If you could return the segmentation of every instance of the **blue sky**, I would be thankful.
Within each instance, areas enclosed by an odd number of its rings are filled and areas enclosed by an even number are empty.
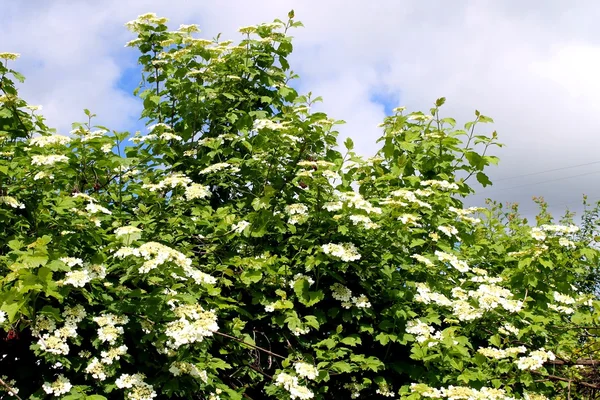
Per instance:
[[[130,93],[137,82],[136,51],[122,47],[132,37],[122,24],[148,11],[170,18],[174,28],[183,23],[198,23],[203,30],[201,36],[211,38],[220,31],[224,38],[238,39],[237,27],[284,18],[292,7],[305,27],[294,31],[295,51],[291,59],[292,68],[300,74],[299,89],[325,98],[321,108],[334,118],[348,121],[341,129],[342,136],[351,136],[356,144],[367,156],[376,150],[375,141],[380,133],[377,125],[392,108],[403,104],[410,110],[428,110],[437,97],[445,96],[448,100],[443,112],[463,123],[472,118],[475,108],[495,119],[495,128],[506,147],[496,153],[501,159],[501,166],[490,171],[492,178],[518,177],[499,181],[489,195],[499,200],[520,202],[531,209],[531,196],[544,195],[555,213],[567,206],[576,207],[582,192],[600,199],[600,165],[591,165],[526,176],[522,175],[597,161],[600,137],[596,120],[600,105],[598,72],[600,68],[600,4],[594,1],[533,0],[528,2],[509,0],[500,2],[491,0],[442,2],[431,0],[379,0],[375,3],[356,0],[264,0],[253,2],[233,0],[227,2],[170,0],[102,1],[81,0],[29,1],[0,0],[0,50],[23,53],[16,67],[29,78],[21,93],[31,104],[42,104],[49,124],[64,132],[70,129],[71,122],[83,119],[83,107],[99,115],[98,123],[120,130],[140,129],[138,118],[141,105]]]

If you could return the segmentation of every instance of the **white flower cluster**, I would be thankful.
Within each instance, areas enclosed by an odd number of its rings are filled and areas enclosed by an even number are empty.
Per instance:
[[[129,244],[140,238],[142,230],[134,226],[127,225],[129,226],[124,226],[116,228],[114,232],[116,237],[124,239]]]
[[[330,243],[321,246],[324,253],[338,258],[346,262],[354,261],[359,260],[361,256],[353,243],[349,243],[337,244]]]
[[[1,310],[0,311],[0,324],[4,324],[7,320],[7,313]]]
[[[447,262],[460,272],[468,272],[470,268],[466,262],[458,259],[455,255],[447,253],[440,251],[435,251],[435,255],[439,260],[443,262]]]
[[[336,195],[340,202],[346,203],[348,207],[351,207],[365,211],[369,214],[382,214],[382,208],[373,206],[371,202],[363,198],[363,196],[356,192],[352,191],[347,192],[336,192]]]
[[[508,290],[493,284],[482,284],[475,290],[466,291],[459,287],[452,288],[452,294],[453,300],[448,299],[445,295],[433,292],[423,283],[418,283],[417,288],[418,293],[415,297],[415,300],[426,304],[433,303],[446,307],[451,307],[459,320],[466,321],[483,317],[483,312],[492,310],[501,307],[510,312],[520,312],[524,304],[520,301],[512,300],[512,293]],[[479,308],[474,308],[469,301],[470,298],[478,301]]]
[[[128,389],[127,394],[128,399],[133,400],[151,400],[157,396],[157,395],[152,386],[144,382],[145,376],[139,373],[134,375],[126,374],[122,374],[115,382],[116,386],[121,389]]]
[[[225,163],[217,163],[213,164],[208,167],[205,168],[198,173],[203,174],[207,174],[223,170],[228,169],[230,173],[235,173],[240,171],[240,168],[232,165],[228,163],[224,162]]]
[[[288,221],[291,225],[300,224],[306,222],[308,215],[308,208],[306,205],[299,203],[293,204],[285,206],[285,211],[290,217]]]
[[[73,307],[66,307],[62,314],[65,319],[64,325],[57,329],[55,321],[43,315],[38,317],[32,331],[33,336],[38,337],[38,344],[41,350],[51,354],[62,355],[67,355],[70,349],[67,340],[78,336],[77,330],[77,326],[87,315],[83,306],[77,305]]]
[[[9,196],[0,196],[0,202],[1,204],[5,204],[13,208],[24,209],[25,205],[14,198],[15,197]]]
[[[126,345],[122,345],[115,347],[108,349],[110,350],[105,350],[101,351],[101,357],[102,357],[101,361],[103,364],[110,365],[116,360],[119,360],[121,356],[126,355],[128,349]]]
[[[572,249],[576,248],[576,244],[572,241],[566,238],[562,237],[560,237],[558,242],[560,246]]]
[[[416,227],[421,227],[422,225],[417,222],[421,219],[419,216],[412,214],[408,214],[407,213],[400,215],[398,218],[403,224]]]
[[[233,225],[232,225],[231,229],[236,232],[238,233],[242,233],[247,227],[251,225],[248,221],[243,220]]]
[[[177,349],[183,345],[202,342],[204,338],[212,336],[219,328],[216,315],[213,310],[208,311],[203,309],[199,304],[181,305],[173,310],[178,319],[167,324],[165,334],[170,338],[165,345],[172,349]]]
[[[199,379],[206,383],[208,382],[208,376],[206,370],[200,370],[196,365],[186,362],[175,362],[170,365],[169,371],[175,376],[179,376],[183,374],[186,374]]]
[[[338,283],[334,283],[330,288],[332,292],[332,297],[337,300],[342,302],[342,307],[349,309],[354,305],[359,308],[370,308],[371,304],[368,299],[365,295],[361,295],[357,297],[352,296],[352,291],[345,286]]]
[[[146,13],[141,15],[140,15],[134,20],[127,22],[125,25],[131,32],[136,33],[140,32],[146,27],[150,25],[151,26],[155,25],[164,24],[169,20],[163,17],[159,17],[154,13]]]
[[[481,219],[472,217],[470,215],[476,212],[479,212],[483,210],[483,208],[475,207],[470,207],[466,209],[460,209],[453,207],[449,207],[449,211],[456,213],[459,219],[463,221],[468,222],[473,224],[477,224],[481,222]]]
[[[309,389],[305,386],[299,384],[297,376],[290,375],[284,372],[280,372],[275,378],[275,385],[282,387],[287,391],[288,391],[292,400],[297,399],[305,400],[314,398],[314,393]]]
[[[513,335],[518,336],[520,332],[520,330],[513,325],[506,322],[503,326],[498,329],[499,333],[501,333],[508,336],[512,334]]]
[[[363,215],[350,215],[349,218],[353,225],[357,225],[361,224],[364,229],[376,229],[380,226],[376,223],[372,222],[372,221],[369,216]]]
[[[75,287],[84,287],[88,283],[95,279],[104,279],[106,276],[106,266],[99,264],[84,264],[82,269],[69,271],[65,274],[65,278],[57,284],[67,285],[71,285]],[[64,263],[70,266],[75,266],[67,262]],[[69,259],[66,257],[62,257],[61,262],[64,259]]]
[[[192,279],[198,284],[215,284],[217,279],[192,267],[192,261],[182,253],[171,248],[156,242],[148,242],[137,248],[127,247],[123,247],[114,253],[114,257],[119,258],[123,258],[129,256],[141,257],[146,260],[139,269],[139,272],[145,274],[165,263],[171,262],[180,267],[188,278]]]
[[[387,384],[388,383],[381,383],[376,391],[376,393],[384,397],[395,397],[395,393],[392,390]]]
[[[157,184],[144,184],[141,188],[147,189],[153,192],[166,189],[174,189],[180,186],[185,188],[185,198],[188,200],[209,198],[211,194],[208,187],[197,183],[193,183],[190,178],[181,173],[175,173],[167,176]]]
[[[579,227],[575,225],[542,225],[540,226],[531,228],[530,235],[536,240],[540,241],[544,241],[549,233],[557,235],[564,235],[573,234],[579,231]],[[575,248],[575,243],[566,238],[562,237],[559,240],[559,244],[564,247],[571,248]]]
[[[288,122],[284,122],[278,123],[268,119],[256,119],[254,122],[254,127],[253,125],[254,130],[258,130],[267,129],[271,130],[278,131],[286,130],[288,126]]]
[[[318,375],[319,372],[317,368],[310,364],[303,362],[297,362],[294,366],[296,372],[299,376],[310,380],[314,380]]]
[[[432,398],[454,400],[516,400],[512,397],[507,396],[505,390],[483,387],[479,390],[469,387],[451,385],[446,388],[432,388],[424,384],[417,384],[413,383],[411,386],[411,392],[420,394],[423,397]]]
[[[418,343],[423,343],[427,342],[428,347],[432,347],[436,345],[442,338],[442,331],[436,331],[435,328],[417,319],[418,320],[412,320],[407,322],[406,332],[414,335]]]
[[[578,226],[574,225],[541,225],[540,228],[541,229],[546,232],[550,232],[558,234],[570,234],[577,233],[580,229]]]
[[[521,370],[530,370],[534,371],[542,367],[545,362],[549,360],[555,360],[555,356],[553,352],[547,351],[543,347],[542,349],[531,351],[527,357],[521,357],[515,361],[517,366]]]
[[[422,186],[429,186],[435,189],[444,190],[448,191],[451,190],[458,190],[459,188],[457,184],[455,183],[451,183],[445,180],[427,180],[425,181],[421,181],[420,184]]]
[[[562,304],[555,304],[549,303],[548,308],[561,313],[566,314],[572,314],[576,311],[574,308],[569,306],[575,305],[577,302],[575,299],[567,295],[564,295],[560,293],[555,291],[553,295],[555,301]]]
[[[308,167],[319,167],[326,168],[335,167],[335,164],[333,163],[322,160],[318,160],[314,161],[305,160],[303,161],[298,162],[297,166]]]
[[[425,208],[430,209],[433,207],[428,203],[423,201],[418,198],[416,192],[406,189],[399,189],[391,193],[392,197],[399,198],[408,202],[409,203],[415,204],[419,206]],[[389,198],[385,200],[390,201],[394,199]],[[402,204],[397,205],[406,205],[406,203]]]
[[[337,202],[328,202],[324,204],[324,208],[328,211],[330,212],[337,211],[341,210],[343,207],[343,203],[339,201],[335,201]]]
[[[62,162],[68,162],[69,158],[64,155],[33,155],[32,158],[32,165],[43,166],[51,166],[57,163]]]
[[[97,204],[98,203],[91,202],[86,205],[86,211],[91,214],[103,213],[104,214],[111,215],[112,213],[111,211],[104,207]]]
[[[102,342],[108,342],[111,346],[115,344],[117,340],[121,338],[124,333],[122,325],[126,325],[129,321],[129,319],[126,315],[120,316],[110,313],[106,313],[93,318],[93,320],[99,327],[97,331],[98,339]]]
[[[69,392],[72,388],[72,385],[68,379],[64,375],[60,374],[54,382],[50,383],[46,382],[42,385],[42,389],[48,394],[58,397]]]
[[[498,359],[502,359],[510,357],[514,357],[520,353],[524,353],[528,350],[523,346],[516,347],[511,347],[504,349],[494,348],[496,347],[479,348],[477,352],[489,358]]]
[[[447,236],[451,238],[453,235],[458,237],[458,230],[453,226],[450,225],[446,226],[439,226],[437,229],[441,232]]]
[[[51,180],[54,179],[54,175],[52,173],[45,171],[40,171],[35,174],[33,179],[36,180],[47,178]]]
[[[44,136],[40,136],[30,139],[30,146],[44,147],[52,145],[64,145],[70,142],[71,138],[66,136],[60,135],[48,135]]]

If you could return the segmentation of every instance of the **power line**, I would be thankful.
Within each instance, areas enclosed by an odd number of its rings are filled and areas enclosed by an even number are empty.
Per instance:
[[[534,186],[561,180],[569,179],[577,177],[590,175],[600,173],[600,171],[594,171],[586,173],[580,174],[564,177],[546,180],[544,181],[521,185],[504,188],[493,188],[486,191],[481,192],[473,194],[472,196],[476,196],[485,195],[491,192],[503,191],[520,188]]]
[[[581,164],[556,168],[554,169],[545,170],[537,172],[519,175],[503,178],[498,179],[494,179],[494,182],[496,182],[508,180],[515,179],[523,177],[538,175],[550,172],[554,172],[562,170],[569,169],[586,166],[597,164],[600,164],[600,161],[595,161],[593,162],[592,162]]]

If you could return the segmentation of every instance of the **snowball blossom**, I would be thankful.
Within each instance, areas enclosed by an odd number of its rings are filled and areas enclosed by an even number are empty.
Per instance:
[[[341,259],[341,260],[346,262],[360,260],[361,256],[358,251],[354,244],[350,243],[337,244],[330,243],[321,246],[324,253]]]

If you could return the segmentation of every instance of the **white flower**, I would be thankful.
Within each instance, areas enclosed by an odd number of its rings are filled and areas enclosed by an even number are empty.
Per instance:
[[[240,169],[228,163],[215,163],[217,164],[213,164],[199,172],[201,174],[208,174],[214,172],[221,171],[219,170],[229,169],[231,172],[236,173],[234,172],[239,172]]]
[[[143,232],[139,228],[132,226],[124,226],[117,228],[114,232],[116,237],[120,237],[125,236],[134,235],[138,233]]]
[[[89,202],[86,206],[86,210],[91,214],[95,214],[100,212],[111,216],[112,212],[106,208],[95,203],[94,203]]]
[[[0,311],[0,324],[2,324],[6,322],[7,320],[7,313],[1,310]]]
[[[292,204],[285,207],[285,210],[287,214],[292,215],[297,215],[306,216],[308,212],[308,208],[306,205],[298,203],[299,204]]]
[[[80,270],[75,270],[67,272],[64,281],[63,279],[63,284],[70,285],[77,287],[81,287],[85,286],[85,284],[89,283],[92,279],[87,269]]]
[[[57,397],[67,393],[72,389],[72,385],[68,379],[61,374],[58,376],[56,381],[52,383],[45,382],[42,386],[43,390],[48,394],[51,394]]]
[[[355,305],[356,307],[361,308],[370,308],[371,306],[371,304],[368,299],[365,295],[362,295],[358,297],[352,297],[352,301]]]
[[[79,258],[69,257],[61,257],[60,260],[68,266],[71,267],[78,266],[76,265],[82,266],[83,264],[83,260]]]
[[[329,243],[321,246],[324,253],[339,258],[343,261],[349,262],[359,260],[361,256],[358,251],[354,244],[350,243],[346,243],[338,244]]]
[[[69,162],[69,157],[62,155],[33,155],[32,158],[32,165],[36,165],[43,166],[41,165],[49,166],[53,165],[59,162]]]
[[[40,171],[36,173],[33,179],[35,180],[39,180],[45,178],[54,179],[54,175],[46,171]]]
[[[185,195],[187,200],[199,199],[203,199],[211,196],[211,192],[209,190],[208,186],[200,185],[202,184],[192,183],[185,190]]]
[[[297,362],[294,366],[296,373],[301,377],[308,378],[306,379],[314,380],[318,375],[318,369],[312,365],[307,363],[301,362]]]
[[[68,143],[72,140],[70,137],[59,135],[48,135],[44,136],[38,136],[30,139],[30,146],[45,147],[51,145],[63,145]]]
[[[522,357],[516,360],[517,367],[522,370],[530,370],[534,371],[542,367],[545,362],[549,360],[555,360],[555,355],[551,351],[547,351],[543,348],[539,349],[540,350],[531,351],[527,357]]]
[[[559,245],[563,247],[570,248],[575,248],[576,246],[574,242],[563,237],[562,237],[560,238],[559,239]]]
[[[535,227],[531,229],[531,235],[535,240],[542,241],[546,239],[546,235],[542,229],[540,228]]]
[[[112,364],[114,360],[119,360],[121,356],[126,354],[128,349],[126,345],[122,345],[117,347],[112,348],[107,351],[102,351],[101,354],[102,360],[101,360],[103,364],[107,364],[108,365]]]
[[[18,201],[13,197],[9,196],[0,196],[0,203],[2,203],[14,208],[24,209],[25,205],[22,203]]]
[[[463,273],[469,271],[469,265],[464,261],[460,260],[454,255],[439,251],[435,251],[434,253],[439,260],[443,262],[449,262],[454,268]]]
[[[449,183],[448,181],[444,180],[439,181],[437,180],[427,180],[425,181],[421,181],[420,184],[422,186],[430,186],[436,189],[447,190],[458,190],[459,186],[455,183]]]
[[[457,236],[458,236],[458,230],[453,226],[439,226],[437,229],[444,234],[449,237],[452,237],[452,235]]]
[[[238,233],[242,233],[250,224],[249,222],[243,220],[231,226],[232,230]]]
[[[216,315],[213,310],[205,310],[198,304],[183,305],[178,307],[173,310],[179,319],[168,323],[165,333],[169,340],[166,345],[172,349],[176,349],[184,345],[202,342],[204,338],[212,336],[219,328]]]
[[[305,400],[312,399],[314,395],[306,386],[299,385],[297,377],[282,372],[275,376],[275,385],[283,387],[284,389],[288,391],[292,400],[298,399]]]
[[[413,226],[418,227],[422,226],[417,222],[420,220],[420,217],[412,214],[404,214],[397,218],[404,224]]]
[[[0,52],[0,59],[8,60],[9,61],[13,61],[17,60],[20,56],[20,54],[18,53],[4,52]]]

